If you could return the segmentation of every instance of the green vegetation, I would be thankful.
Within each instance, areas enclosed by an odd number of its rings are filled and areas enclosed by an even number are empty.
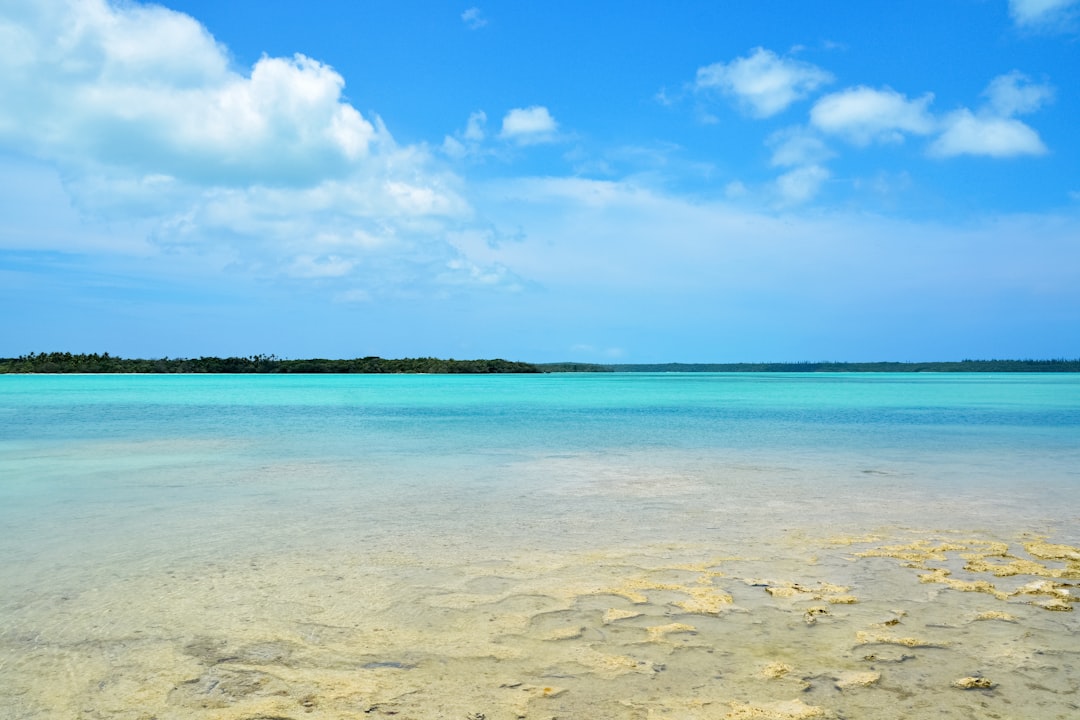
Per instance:
[[[274,356],[175,358],[149,359],[127,359],[104,354],[33,353],[17,358],[0,358],[0,373],[278,373],[360,373],[377,374],[404,373],[459,374],[580,372],[804,372],[1080,372],[1080,360],[966,360],[954,362],[883,362],[861,363],[829,362],[696,364],[680,363],[652,364],[593,364],[572,362],[535,364],[498,359],[486,360],[460,360],[429,358],[386,359],[373,356],[354,359],[281,359]]]
[[[0,358],[0,373],[289,373],[439,373],[443,374],[536,373],[540,371],[535,365],[498,359],[488,360],[446,360],[433,358],[389,359],[370,357],[347,360],[313,359],[287,360],[272,356],[256,355],[248,357],[202,357],[195,359],[164,358],[160,359],[127,359],[112,356],[108,354],[32,353],[26,356],[10,359]]]
[[[1051,360],[967,360],[951,362],[880,362],[858,363],[836,362],[691,364],[681,363],[651,364],[589,364],[568,362],[541,364],[536,365],[543,372],[795,372],[809,373],[816,372],[1080,372],[1080,360],[1055,359]]]

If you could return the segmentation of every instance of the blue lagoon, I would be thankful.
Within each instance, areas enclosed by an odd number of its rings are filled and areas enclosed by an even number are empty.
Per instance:
[[[7,718],[488,718],[746,718],[1075,717],[1080,706],[1080,548],[1080,377],[1070,374],[709,374],[704,373],[451,376],[0,376],[0,716]]]

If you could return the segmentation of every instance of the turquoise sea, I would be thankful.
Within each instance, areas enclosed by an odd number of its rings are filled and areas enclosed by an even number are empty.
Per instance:
[[[528,718],[1075,717],[1080,713],[1080,621],[1080,376],[1072,374],[618,374],[252,376],[202,375],[0,376],[0,718]]]

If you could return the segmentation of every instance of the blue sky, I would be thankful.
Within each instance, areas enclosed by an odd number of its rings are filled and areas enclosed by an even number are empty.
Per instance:
[[[0,10],[0,356],[57,350],[149,357],[273,353],[283,357],[434,356],[613,362],[951,359],[1080,355],[1080,0],[913,0],[909,2],[451,2],[323,0],[317,3],[180,0],[163,5],[95,0],[7,0]]]

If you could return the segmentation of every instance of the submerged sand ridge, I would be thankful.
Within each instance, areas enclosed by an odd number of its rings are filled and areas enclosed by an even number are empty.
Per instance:
[[[1080,550],[1039,536],[995,537],[894,529],[871,536],[774,538],[735,548],[686,543],[584,551],[515,551],[507,558],[478,553],[438,559],[429,552],[311,550],[179,563],[163,569],[110,567],[94,585],[5,595],[0,633],[0,716],[28,720],[42,718],[219,718],[226,720],[325,718],[629,718],[647,720],[705,718],[897,718],[936,716],[1075,718],[1080,701]]]

